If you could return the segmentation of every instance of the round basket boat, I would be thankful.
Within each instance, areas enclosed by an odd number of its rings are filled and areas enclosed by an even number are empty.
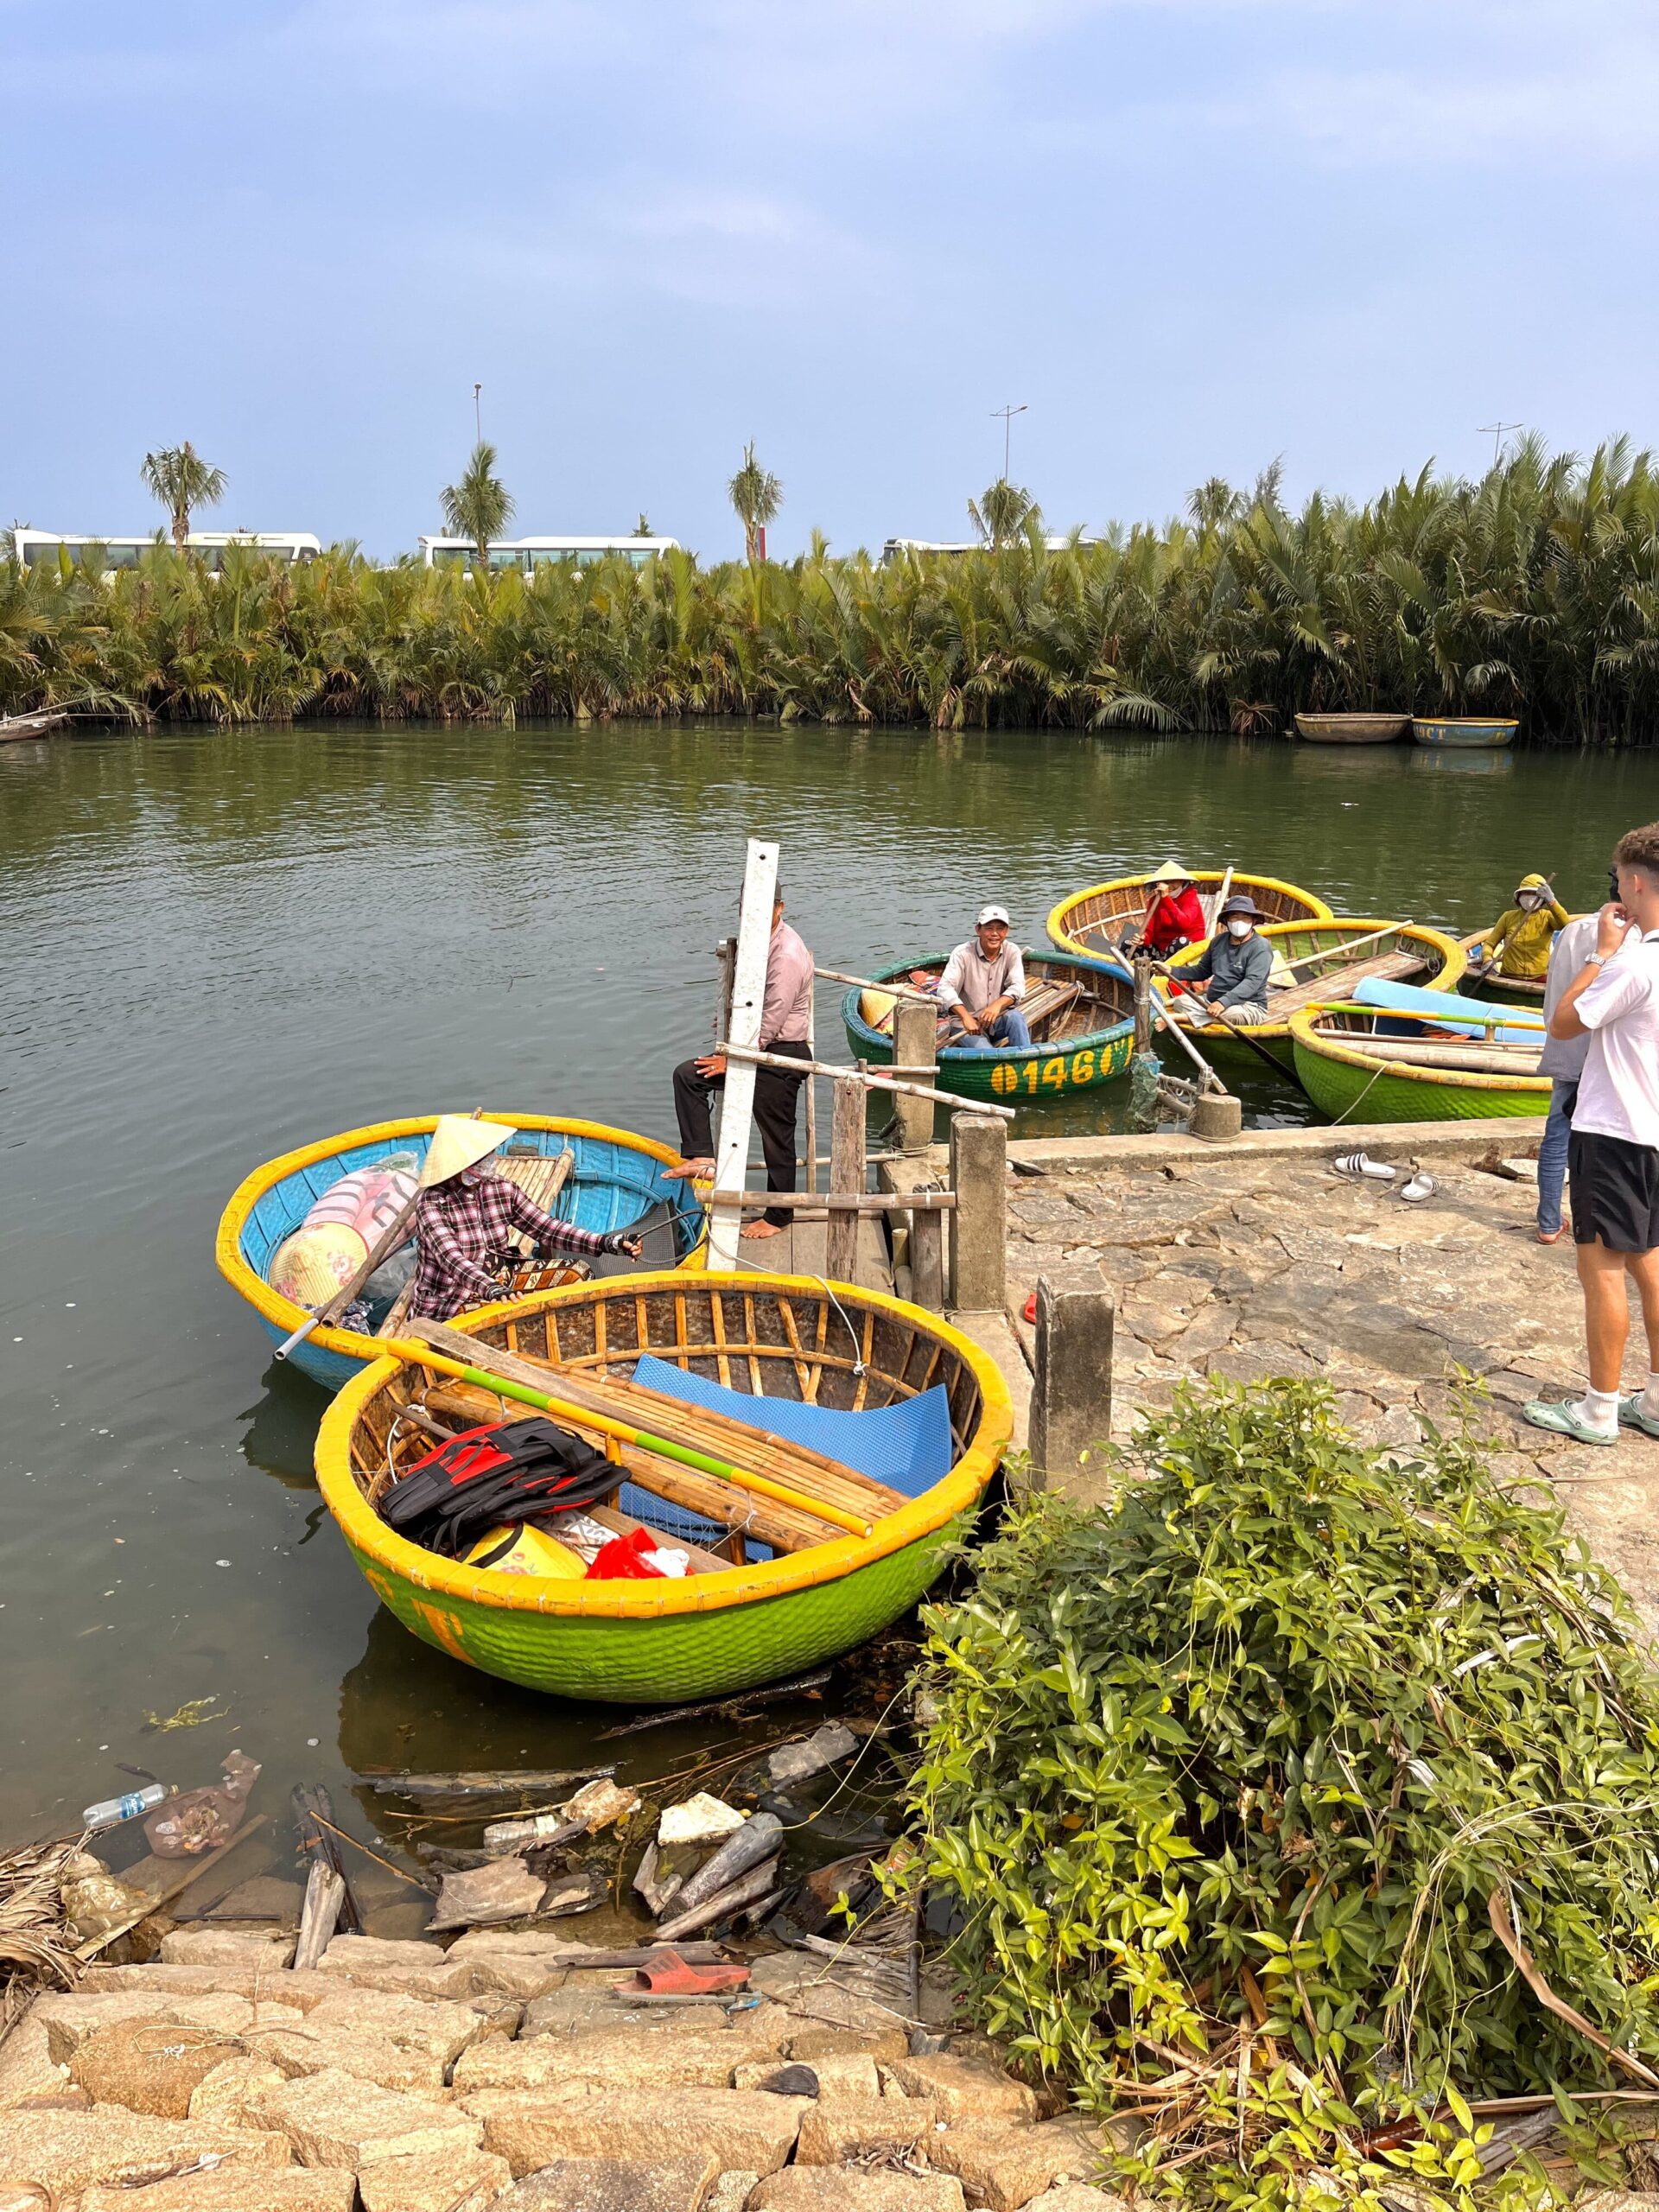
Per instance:
[[[1434,748],[1487,749],[1506,747],[1513,742],[1519,727],[1516,719],[1455,718],[1413,718],[1412,734],[1416,745]]]
[[[326,1502],[376,1596],[413,1634],[455,1658],[517,1684],[563,1696],[628,1703],[675,1702],[735,1691],[783,1677],[849,1648],[892,1623],[926,1591],[1001,1460],[1013,1430],[1009,1394],[991,1359],[938,1317],[881,1294],[816,1279],[682,1271],[585,1284],[474,1313],[463,1325],[483,1344],[559,1363],[574,1376],[629,1378],[645,1352],[706,1382],[772,1403],[771,1420],[785,1400],[852,1414],[903,1407],[938,1386],[949,1429],[949,1471],[857,1536],[840,1536],[761,1561],[651,1580],[576,1580],[505,1573],[443,1560],[396,1535],[370,1502],[389,1478],[432,1447],[417,1427],[394,1427],[400,1410],[441,1381],[421,1363],[388,1357],[353,1378],[327,1411],[317,1439],[316,1467]]]
[[[1480,964],[1486,957],[1483,932],[1475,932],[1460,942],[1467,969],[1459,987],[1467,995],[1499,1003],[1541,1006],[1546,995],[1547,977],[1512,977],[1483,969]]]
[[[1403,740],[1411,730],[1411,716],[1402,714],[1370,712],[1344,712],[1330,714],[1298,713],[1294,718],[1297,733],[1306,742],[1343,746],[1370,745]]]
[[[1274,949],[1275,981],[1269,982],[1267,1021],[1250,1027],[1247,1034],[1288,1070],[1293,1066],[1290,1017],[1305,1007],[1344,1000],[1368,977],[1401,982],[1432,990],[1452,990],[1464,973],[1465,953],[1455,939],[1427,925],[1344,917],[1326,922],[1292,922],[1267,925],[1258,932]],[[1255,1058],[1250,1047],[1218,1020],[1192,1027],[1207,1058],[1236,1063]],[[1175,955],[1168,964],[1176,973],[1196,963],[1205,948],[1195,944]],[[1160,994],[1168,998],[1169,985],[1159,981]]]
[[[1052,909],[1046,925],[1049,941],[1059,950],[1076,957],[1116,959],[1124,924],[1144,914],[1150,873],[1112,880],[1070,895]],[[1298,887],[1276,879],[1234,873],[1229,893],[1249,893],[1259,910],[1272,921],[1321,921],[1332,918],[1332,910],[1325,902]],[[1223,870],[1199,870],[1192,878],[1209,913],[1225,877]]]
[[[1397,1016],[1357,1007],[1314,1008],[1293,1015],[1290,1025],[1296,1077],[1313,1103],[1333,1122],[1379,1122],[1542,1116],[1548,1111],[1552,1085],[1548,1077],[1411,1064],[1390,1054],[1390,1046],[1402,1039],[1375,1033],[1379,1020],[1400,1027]]]
[[[1008,1103],[1095,1088],[1127,1073],[1133,1048],[1133,986],[1121,973],[1077,957],[1038,954],[1025,957],[1027,993],[1023,1005],[1033,1039],[1033,1049],[942,1047],[938,1053],[938,1087],[960,1096]],[[893,999],[891,993],[855,987],[845,995],[842,1014],[851,1053],[879,1066],[893,1063]],[[933,956],[879,971],[874,982],[902,982],[917,975],[940,976],[947,957]]]
[[[571,1151],[574,1165],[552,1208],[556,1217],[599,1232],[640,1227],[645,1238],[642,1262],[601,1261],[600,1268],[671,1267],[695,1261],[703,1248],[704,1218],[687,1185],[664,1180],[664,1171],[678,1159],[671,1148],[622,1130],[582,1121],[520,1115],[486,1114],[482,1118],[514,1132],[506,1151],[546,1156]],[[246,1177],[227,1204],[219,1225],[214,1255],[219,1272],[255,1311],[272,1343],[281,1344],[307,1319],[307,1309],[274,1290],[267,1278],[275,1254],[318,1198],[343,1175],[401,1151],[423,1160],[437,1116],[375,1124],[321,1141],[266,1162]],[[337,1328],[317,1328],[291,1354],[290,1363],[332,1391],[385,1351],[378,1338]]]

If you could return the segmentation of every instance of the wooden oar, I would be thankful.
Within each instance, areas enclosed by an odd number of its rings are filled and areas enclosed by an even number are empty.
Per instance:
[[[863,989],[889,994],[896,997],[937,1005],[937,999],[931,995],[896,981],[880,982],[815,965],[813,972],[816,977],[833,981]]]
[[[447,1357],[419,1340],[391,1340],[385,1348],[399,1357],[556,1416],[574,1425],[726,1481],[736,1487],[792,1507],[861,1537],[871,1534],[871,1521],[720,1459],[601,1414],[569,1401],[490,1373],[486,1368]]]
[[[417,1175],[416,1192],[394,1217],[362,1263],[338,1293],[276,1347],[275,1360],[284,1363],[294,1350],[319,1327],[332,1325],[356,1297],[379,1265],[404,1242],[422,1194]],[[474,1109],[470,1118],[482,1119],[483,1109]]]

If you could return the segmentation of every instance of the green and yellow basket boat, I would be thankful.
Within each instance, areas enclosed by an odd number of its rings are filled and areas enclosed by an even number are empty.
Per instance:
[[[527,1688],[569,1698],[649,1705],[731,1693],[785,1676],[858,1644],[905,1612],[932,1583],[999,1465],[1013,1430],[1009,1394],[992,1360],[940,1318],[883,1294],[816,1279],[684,1271],[589,1282],[476,1312],[460,1325],[483,1344],[563,1366],[573,1376],[628,1378],[646,1352],[691,1376],[779,1407],[785,1400],[849,1413],[906,1407],[938,1385],[949,1427],[949,1471],[858,1535],[839,1535],[763,1560],[728,1565],[700,1552],[684,1579],[585,1580],[506,1573],[442,1559],[399,1536],[379,1516],[373,1502],[391,1479],[433,1448],[431,1435],[400,1415],[445,1386],[442,1374],[414,1360],[388,1356],[351,1380],[327,1411],[317,1438],[316,1466],[325,1500],[374,1594],[411,1633],[459,1661]]]
[[[938,1087],[957,1096],[1010,1105],[1095,1088],[1127,1073],[1133,1049],[1133,986],[1121,971],[1077,957],[1039,954],[1025,956],[1027,995],[1023,1007],[1033,1041],[1033,1049],[941,1047],[938,1053]],[[873,980],[877,988],[850,988],[843,1001],[843,1020],[852,1054],[877,1066],[893,1063],[893,996],[879,986],[922,977],[938,979],[947,962],[941,954],[883,969]]]
[[[1503,1047],[1446,1036],[1397,1034],[1408,1023],[1389,1010],[1339,1007],[1310,1008],[1292,1016],[1290,1024],[1295,1075],[1312,1102],[1332,1120],[1379,1122],[1542,1116],[1548,1111],[1552,1082],[1535,1073],[1542,1037],[1536,1046]]]
[[[1116,959],[1125,924],[1141,919],[1152,876],[1148,873],[1114,880],[1069,895],[1053,908],[1047,918],[1046,931],[1050,943],[1062,953],[1094,960]],[[1332,918],[1332,909],[1323,900],[1296,886],[1273,878],[1233,873],[1229,893],[1248,893],[1262,912],[1274,922],[1322,921]],[[1212,927],[1224,871],[1198,869],[1192,876]]]
[[[1269,981],[1267,1021],[1249,1028],[1248,1036],[1289,1071],[1293,1065],[1290,1017],[1306,1007],[1345,1001],[1365,979],[1389,979],[1436,991],[1453,991],[1465,969],[1464,951],[1455,939],[1427,925],[1344,917],[1322,922],[1287,922],[1266,925],[1259,932],[1274,953],[1274,977]],[[1218,1020],[1189,1026],[1207,1058],[1236,1065],[1255,1058],[1250,1046]],[[1175,974],[1196,963],[1205,947],[1193,945],[1177,954],[1168,964]],[[1160,980],[1157,988],[1166,1000],[1170,988]]]

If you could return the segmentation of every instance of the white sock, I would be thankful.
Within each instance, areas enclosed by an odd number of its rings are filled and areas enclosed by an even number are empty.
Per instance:
[[[1600,1392],[1592,1389],[1587,1390],[1583,1400],[1575,1404],[1571,1409],[1585,1425],[1602,1433],[1615,1433],[1618,1427],[1618,1392]]]
[[[1643,1414],[1651,1419],[1659,1419],[1659,1370],[1650,1370],[1646,1387],[1641,1395],[1639,1407]]]

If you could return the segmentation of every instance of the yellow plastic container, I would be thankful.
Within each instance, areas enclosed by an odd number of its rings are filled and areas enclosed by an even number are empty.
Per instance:
[[[486,1567],[501,1573],[578,1580],[586,1578],[586,1563],[575,1551],[535,1526],[519,1523],[500,1526],[485,1534],[465,1556],[465,1564]]]

